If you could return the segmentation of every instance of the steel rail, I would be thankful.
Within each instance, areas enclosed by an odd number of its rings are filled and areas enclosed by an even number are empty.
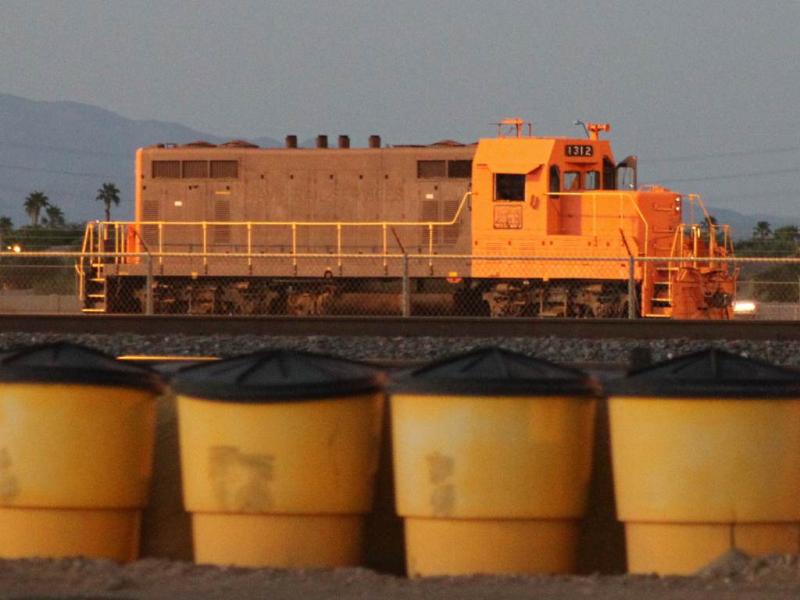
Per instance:
[[[342,336],[417,337],[484,337],[501,338],[524,337],[651,339],[670,338],[711,339],[800,340],[800,321],[685,321],[663,320],[486,318],[456,317],[297,317],[271,316],[261,317],[188,315],[160,315],[147,317],[140,315],[64,315],[42,314],[32,315],[0,314],[0,333],[110,334],[125,333],[148,335],[182,334],[189,335]]]

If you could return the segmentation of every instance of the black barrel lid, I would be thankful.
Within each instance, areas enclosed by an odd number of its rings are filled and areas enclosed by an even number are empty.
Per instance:
[[[709,348],[631,371],[627,377],[608,383],[606,387],[608,394],[614,396],[641,396],[702,398],[715,397],[767,398],[774,397],[800,397],[800,372],[736,354],[721,349]]]
[[[499,348],[491,347],[478,349],[439,360],[398,377],[391,389],[396,393],[412,393],[445,395],[492,396],[595,395],[594,381],[585,373],[577,369],[560,366],[542,359],[532,358],[522,354]]]
[[[171,379],[171,387],[175,393],[203,399],[239,402],[263,402],[313,399],[347,396],[374,392],[382,389],[384,382],[382,371],[359,362],[309,352],[279,349],[263,351],[184,368]]]
[[[164,388],[161,378],[152,370],[142,366],[124,363],[111,356],[99,351],[85,346],[64,341],[30,346],[17,351],[6,353],[0,356],[0,381],[12,383],[62,383],[142,388],[158,393]]]

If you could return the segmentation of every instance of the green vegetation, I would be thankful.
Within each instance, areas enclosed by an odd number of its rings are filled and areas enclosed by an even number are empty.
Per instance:
[[[97,201],[102,201],[105,206],[105,221],[111,221],[110,213],[112,204],[117,205],[120,203],[119,190],[114,183],[107,182],[102,184],[102,187],[98,191],[96,198]]]
[[[743,265],[740,275],[740,286],[741,294],[762,302],[800,302],[800,264],[792,264],[764,265],[751,263]],[[751,239],[737,242],[735,248],[737,257],[791,258],[800,256],[800,229],[794,225],[781,227],[774,230],[768,222],[761,221],[754,227]]]
[[[31,219],[31,227],[38,227],[41,211],[44,210],[49,204],[49,199],[42,191],[34,191],[27,196],[24,205],[24,209]]]
[[[63,211],[57,206],[48,204],[48,205],[45,209],[46,216],[43,221],[46,226],[52,229],[64,228],[66,225],[65,217]]]
[[[31,224],[15,227],[10,217],[0,215],[0,250],[7,254],[0,257],[0,288],[7,290],[30,290],[38,294],[72,294],[76,292],[75,258],[31,256],[15,256],[19,252],[74,252],[80,250],[85,226],[81,224],[69,223],[62,209],[58,206],[42,191],[36,190],[31,192],[24,200],[23,207],[30,220]],[[104,203],[106,220],[110,220],[111,206],[120,204],[120,191],[114,183],[106,182],[98,190],[96,200]]]
[[[48,250],[59,251],[77,250],[80,246],[83,230],[83,225],[67,223],[63,210],[51,201],[43,191],[33,191],[26,198],[23,205],[26,213],[31,218],[31,225],[23,226],[15,229],[12,220],[6,216],[0,216],[0,248],[5,251],[12,250],[16,247],[28,251],[44,251]]]
[[[736,252],[737,256],[760,257],[793,257],[799,255],[798,241],[800,241],[800,231],[797,226],[786,226],[773,230],[768,222],[763,221],[758,223],[754,229],[751,239],[736,242]]]
[[[43,225],[27,225],[15,228],[11,219],[6,216],[0,216],[0,247],[4,252],[13,251],[76,251],[80,249],[83,236],[83,225],[66,223],[62,211],[57,207],[49,206],[46,210],[47,217],[43,221]]]
[[[29,256],[15,256],[19,252],[74,252],[80,250],[84,228],[83,224],[68,223],[63,210],[49,199],[45,192],[36,190],[28,194],[22,206],[30,219],[30,224],[15,227],[12,219],[7,216],[0,216],[0,249],[7,255],[0,257],[0,287],[4,290],[28,290],[36,294],[75,294],[75,258]]]

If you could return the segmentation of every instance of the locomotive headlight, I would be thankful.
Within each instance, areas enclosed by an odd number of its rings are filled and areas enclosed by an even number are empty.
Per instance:
[[[748,300],[738,300],[734,302],[733,307],[734,314],[741,316],[750,315],[754,315],[757,310],[757,305],[754,301]]]

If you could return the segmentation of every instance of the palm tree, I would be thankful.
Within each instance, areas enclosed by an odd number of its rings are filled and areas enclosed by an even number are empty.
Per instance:
[[[112,203],[118,206],[120,202],[119,190],[114,183],[109,182],[107,183],[103,183],[96,196],[96,200],[104,202],[105,208],[105,220],[110,222],[110,212]]]
[[[27,196],[24,205],[25,212],[31,217],[31,222],[34,227],[38,226],[41,211],[49,204],[49,198],[42,192],[38,191],[34,191]]]
[[[753,231],[753,238],[764,240],[768,238],[772,235],[771,227],[769,223],[765,221],[758,221]]]
[[[794,242],[796,242],[800,236],[800,228],[795,225],[791,225],[778,228],[774,231],[774,237],[779,240]]]
[[[65,217],[63,211],[58,207],[52,204],[49,204],[45,209],[47,226],[51,228],[60,228],[65,226]]]
[[[11,235],[13,231],[13,224],[12,219],[6,216],[0,216],[0,250],[2,250],[4,246],[6,241]]]
[[[6,216],[0,216],[0,235],[7,236],[13,229],[13,222],[11,218]]]

